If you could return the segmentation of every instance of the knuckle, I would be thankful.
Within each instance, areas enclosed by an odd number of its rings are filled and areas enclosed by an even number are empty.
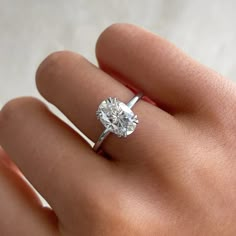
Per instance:
[[[109,32],[113,32],[122,28],[126,26],[127,25],[129,24],[123,23],[114,23],[112,24],[105,29],[103,33],[104,33],[104,34]]]
[[[112,24],[105,29],[101,34],[100,36],[101,38],[114,33],[120,32],[120,30],[123,30],[127,28],[128,27],[132,27],[132,25],[131,24],[123,23],[114,23]]]
[[[49,68],[53,65],[60,63],[61,59],[61,58],[65,52],[61,51],[57,51],[59,52],[54,52],[50,54],[42,61],[37,70],[36,75],[36,79],[43,77],[43,76],[47,70]]]
[[[109,41],[115,38],[114,35],[120,35],[121,32],[128,28],[132,27],[132,25],[131,24],[123,23],[114,23],[107,27],[100,35],[97,41],[96,46],[96,55],[98,56],[103,53],[102,52],[103,48],[107,46],[107,41]]]
[[[27,115],[26,113],[26,109],[30,108],[29,107],[42,105],[42,101],[41,103],[38,99],[31,97],[20,97],[22,98],[18,98],[11,100],[4,105],[0,113],[0,130],[4,129],[5,128],[9,125],[16,120],[23,119]]]
[[[58,51],[50,54],[42,61],[38,68],[36,72],[36,82],[37,84],[41,82],[45,77],[49,77],[51,74],[59,69],[63,63],[68,57],[68,56],[72,54],[72,52],[66,51]]]
[[[82,58],[83,57],[70,51],[58,51],[52,53],[45,58],[41,63],[38,68],[36,72],[36,85],[41,93],[43,89],[44,91],[49,85],[55,83],[52,81],[62,78],[64,79],[66,77],[65,74],[71,66],[80,64],[80,58]]]

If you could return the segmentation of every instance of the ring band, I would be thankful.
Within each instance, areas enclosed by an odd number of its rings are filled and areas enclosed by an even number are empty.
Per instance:
[[[105,129],[99,137],[93,148],[94,152],[98,152],[103,142],[111,132],[115,134],[119,137],[126,137],[131,134],[135,130],[138,123],[137,115],[135,115],[131,109],[142,97],[144,95],[141,93],[139,93],[136,95],[126,104],[120,101],[116,98],[109,97],[109,98],[101,102],[96,113],[97,118],[100,120],[103,125],[104,125]]]

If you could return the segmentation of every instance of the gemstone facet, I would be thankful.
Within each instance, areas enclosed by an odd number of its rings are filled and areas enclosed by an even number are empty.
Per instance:
[[[97,118],[99,119],[106,129],[120,137],[126,137],[132,133],[135,129],[137,124],[138,124],[138,120],[137,117],[133,112],[127,105],[120,101],[116,98],[113,98],[109,97],[109,98],[101,102],[96,113]]]

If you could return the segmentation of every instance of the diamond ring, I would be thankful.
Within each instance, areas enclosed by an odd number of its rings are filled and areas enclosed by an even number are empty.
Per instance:
[[[119,137],[126,137],[132,133],[134,132],[138,123],[137,115],[135,115],[131,109],[142,97],[144,95],[141,93],[139,93],[136,95],[126,104],[120,101],[116,98],[109,97],[109,98],[101,102],[96,113],[97,118],[100,120],[103,125],[104,125],[105,129],[99,137],[93,148],[93,149],[96,153],[105,139],[110,133],[114,133],[115,134]]]

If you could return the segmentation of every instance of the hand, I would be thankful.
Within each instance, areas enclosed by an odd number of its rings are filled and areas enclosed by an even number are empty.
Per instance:
[[[236,91],[233,83],[190,58],[166,40],[133,25],[116,24],[105,30],[97,41],[96,52],[100,68],[93,65],[80,55],[70,52],[58,52],[51,55],[41,64],[37,72],[36,80],[39,91],[48,101],[58,107],[73,123],[79,129],[95,142],[105,127],[96,119],[96,110],[101,101],[111,96],[126,102],[133,97],[133,93],[127,86],[143,91],[148,98],[138,102],[132,110],[138,115],[139,123],[135,132],[126,138],[119,138],[111,134],[101,147],[109,159],[98,155],[91,148],[75,131],[48,110],[42,102],[34,98],[18,98],[6,104],[0,112],[0,143],[5,150],[1,150],[0,181],[0,235],[5,236],[59,236],[89,235],[108,236],[146,236],[169,235],[236,236],[236,118]],[[49,203],[52,209],[43,208],[35,194],[23,179],[16,166]]]

